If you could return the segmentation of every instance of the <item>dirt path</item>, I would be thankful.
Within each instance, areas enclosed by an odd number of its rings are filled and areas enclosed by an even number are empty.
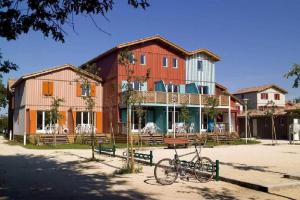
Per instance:
[[[91,150],[31,150],[23,148],[19,146],[12,146],[5,144],[3,139],[0,137],[0,199],[103,199],[201,199],[270,199],[288,199],[280,196],[258,192],[222,182],[212,182],[203,184],[193,181],[188,182],[181,180],[170,186],[161,186],[156,183],[153,176],[153,167],[144,166],[142,174],[124,175],[112,175],[114,171],[122,166],[123,161],[119,159],[109,157],[96,155],[103,161],[99,162],[86,162],[86,158],[90,158]]]

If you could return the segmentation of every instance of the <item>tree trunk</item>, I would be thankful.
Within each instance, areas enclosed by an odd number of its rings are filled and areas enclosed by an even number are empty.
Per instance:
[[[216,131],[216,123],[217,125],[216,121],[216,117],[214,117],[214,131],[216,135],[217,142],[219,145],[218,131],[217,129]]]
[[[276,133],[276,129],[274,121],[274,116],[272,116],[272,123],[273,127],[271,128],[273,128],[274,136],[275,144],[277,144],[277,138]]]
[[[127,123],[126,121],[127,127],[126,133],[127,139],[127,168],[129,168],[129,153],[130,155],[129,148],[129,136],[130,124],[129,120],[131,116],[129,112],[130,112],[129,105],[127,105]]]
[[[93,126],[94,124],[94,119],[93,112],[90,112],[91,120],[92,118],[91,123],[91,127],[92,129],[91,134],[91,138],[92,152],[92,160],[96,159],[95,158],[94,153],[94,144],[95,146],[94,141],[95,143],[94,134],[94,130],[95,130]]]
[[[274,124],[273,117],[271,117],[271,126],[272,140],[272,146],[274,143]]]
[[[113,126],[112,119],[112,109],[110,109],[110,127],[112,136],[113,144],[114,146],[115,144],[115,138]]]
[[[139,138],[140,146],[142,149],[142,144],[141,131],[141,126],[142,118],[143,117],[139,116],[139,121],[138,128],[138,132]]]

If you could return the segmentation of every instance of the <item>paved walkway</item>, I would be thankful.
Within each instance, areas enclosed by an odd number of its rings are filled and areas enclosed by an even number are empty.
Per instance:
[[[226,178],[248,183],[262,186],[267,188],[272,192],[276,191],[281,188],[299,185],[299,200],[300,198],[300,181],[298,180],[289,179],[282,177],[286,174],[300,174],[300,145],[289,145],[287,141],[278,141],[278,145],[272,147],[270,140],[263,140],[262,144],[252,145],[221,146],[212,148],[202,148],[202,155],[210,158],[213,160],[220,160],[220,176]],[[154,162],[166,157],[169,158],[173,158],[174,154],[174,149],[154,148],[152,149],[154,156]],[[193,151],[195,147],[191,147],[187,149],[178,149],[178,154],[184,154]],[[190,160],[193,156],[187,156],[185,160]],[[144,152],[149,152],[149,149],[144,149]],[[118,154],[121,154],[122,150],[118,150]]]
[[[275,200],[290,199],[284,195],[277,195],[264,193],[248,189],[224,182],[216,182],[214,181],[204,184],[199,183],[192,180],[189,182],[179,180],[171,186],[163,186],[156,183],[153,174],[153,167],[143,166],[143,173],[139,174],[123,175],[118,175],[112,176],[114,171],[122,166],[123,162],[121,159],[96,155],[102,162],[86,162],[86,158],[90,158],[91,150],[31,150],[18,146],[7,145],[4,140],[0,136],[0,199],[85,199],[150,199],[195,199],[199,200],[204,199],[230,200],[243,199],[269,199]],[[297,194],[297,191],[291,189],[290,194]]]

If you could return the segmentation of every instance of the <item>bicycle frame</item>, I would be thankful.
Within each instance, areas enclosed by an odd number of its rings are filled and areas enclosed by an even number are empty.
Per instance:
[[[196,144],[195,147],[195,151],[180,155],[178,153],[174,145],[175,154],[174,159],[174,160],[176,164],[177,171],[181,170],[181,160],[179,158],[190,155],[195,154],[197,154],[192,158],[193,159],[188,162],[191,163],[196,159],[196,160],[201,158],[201,145],[198,151]]]

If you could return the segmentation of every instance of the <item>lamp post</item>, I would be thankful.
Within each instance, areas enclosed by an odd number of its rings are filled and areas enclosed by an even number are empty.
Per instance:
[[[248,124],[248,120],[247,117],[248,119],[247,111],[247,107],[248,99],[244,98],[246,99],[243,99],[243,100],[245,104],[245,133],[246,141],[245,139],[247,145],[247,130],[248,132],[247,128]]]

